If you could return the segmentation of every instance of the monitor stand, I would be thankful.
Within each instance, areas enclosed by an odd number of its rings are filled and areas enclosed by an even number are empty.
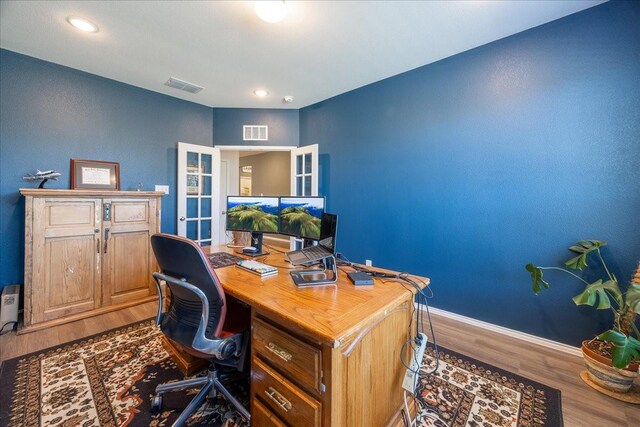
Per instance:
[[[262,250],[263,240],[263,232],[251,232],[251,246],[257,249],[255,252],[250,252],[243,250],[242,253],[249,256],[253,257],[262,256],[270,253]]]
[[[296,270],[290,272],[295,284],[300,287],[324,285],[328,285],[336,283],[337,279],[337,269],[334,255],[327,257],[322,260],[324,266],[324,270]]]

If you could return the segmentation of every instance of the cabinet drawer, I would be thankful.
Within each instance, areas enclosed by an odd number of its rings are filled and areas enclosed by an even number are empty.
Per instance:
[[[321,350],[301,341],[286,333],[256,318],[253,323],[252,334],[252,347],[257,354],[271,362],[275,366],[294,377],[303,385],[320,392],[321,376]]]
[[[261,427],[286,427],[286,425],[282,422],[266,407],[257,399],[252,402],[251,423],[256,426]]]
[[[312,398],[303,391],[288,381],[257,358],[254,357],[252,363],[252,385],[254,396],[264,401],[266,406],[275,414],[285,422],[294,426],[320,426],[321,412],[321,403]]]

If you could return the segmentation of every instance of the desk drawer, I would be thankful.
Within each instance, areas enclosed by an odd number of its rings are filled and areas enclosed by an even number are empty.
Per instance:
[[[321,350],[310,345],[256,318],[253,323],[252,334],[253,339],[252,346],[255,352],[278,368],[289,374],[303,385],[320,392],[321,376]]]
[[[254,396],[261,399],[270,410],[285,422],[294,426],[320,426],[321,414],[321,403],[312,398],[303,391],[288,381],[257,358],[253,358],[252,365],[252,387],[254,391]]]
[[[259,400],[255,399],[252,403],[251,423],[255,426],[262,427],[286,427],[286,425],[275,416],[267,407],[262,404]]]

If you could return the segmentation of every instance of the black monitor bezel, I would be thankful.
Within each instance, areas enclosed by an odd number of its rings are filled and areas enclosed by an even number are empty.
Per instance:
[[[235,196],[227,195],[226,209],[227,215],[225,215],[225,231],[236,231],[253,233],[257,233],[278,234],[280,227],[280,203],[279,196],[241,196],[235,195]],[[228,213],[229,207],[229,202],[230,198],[261,199],[275,199],[277,202],[278,213],[277,216],[278,217],[277,224],[277,230],[275,231],[251,230],[243,228],[230,228],[228,223],[229,219]]]
[[[319,196],[279,196],[279,214],[281,214],[282,210],[282,199],[313,199],[315,198],[323,200],[323,207],[322,212],[319,219],[321,220],[322,214],[326,212],[327,208],[326,203],[326,196],[317,195]],[[283,216],[279,215],[278,231],[279,234],[293,237],[301,239],[309,240],[318,241],[320,236],[317,238],[283,232],[281,222],[282,224],[282,217]]]
[[[319,241],[318,239],[318,244],[328,251],[335,255],[336,251],[337,236],[338,228],[338,215],[324,211],[321,219],[324,224],[326,217],[328,221],[330,220],[333,225],[333,232],[328,234],[333,238],[333,245],[331,248],[321,242],[330,236],[325,235],[323,240],[322,230],[323,230],[321,226],[321,233]]]

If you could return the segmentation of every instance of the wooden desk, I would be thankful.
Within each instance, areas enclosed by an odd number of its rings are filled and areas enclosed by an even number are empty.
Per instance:
[[[226,292],[251,306],[252,318],[251,406],[252,426],[380,426],[400,424],[403,401],[402,381],[406,370],[400,360],[401,348],[408,338],[415,291],[409,286],[403,287],[400,281],[376,279],[373,287],[355,288],[343,271],[339,271],[337,284],[320,287],[298,288],[288,274],[292,268],[284,259],[284,255],[273,253],[257,260],[279,268],[278,274],[264,279],[233,265],[215,270]],[[231,251],[224,247],[214,247],[210,251]],[[420,278],[427,285],[430,279]]]

